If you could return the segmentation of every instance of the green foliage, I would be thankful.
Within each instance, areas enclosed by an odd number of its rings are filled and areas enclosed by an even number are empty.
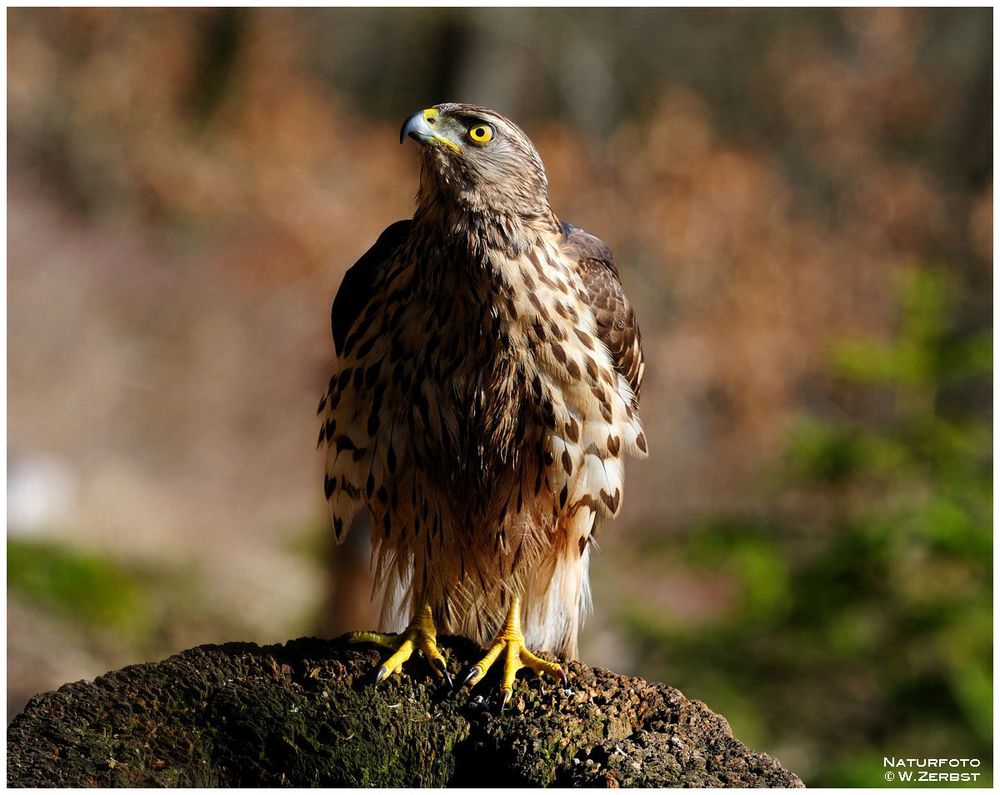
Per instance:
[[[82,549],[57,541],[16,538],[8,540],[8,591],[73,626],[84,629],[96,648],[115,650],[130,648],[133,656],[156,657],[198,643],[226,637],[246,637],[252,634],[241,614],[234,614],[209,596],[195,564],[179,566],[146,562],[118,560],[99,551]]]
[[[901,303],[902,316],[899,333],[895,339],[887,343],[864,338],[849,338],[836,346],[832,358],[834,372],[843,378],[865,384],[891,384],[919,392],[925,397],[931,397],[951,379],[991,375],[992,369],[992,333],[986,330],[957,340],[950,338],[950,325],[953,321],[954,301],[954,283],[945,271],[929,269],[913,269],[905,274]]]
[[[626,617],[635,635],[663,666],[662,675],[729,716],[738,736],[774,751],[815,786],[876,785],[883,781],[882,755],[980,758],[988,785],[992,745],[992,446],[990,421],[962,402],[940,400],[956,383],[966,389],[991,376],[990,333],[959,334],[954,331],[955,299],[952,281],[944,271],[916,269],[906,274],[898,333],[889,342],[853,339],[836,346],[831,363],[838,387],[884,397],[875,416],[805,417],[792,434],[770,506],[754,517],[714,517],[687,531],[679,545],[685,560],[709,573],[722,571],[738,593],[730,609],[711,625],[684,629],[633,607]]]
[[[80,623],[124,635],[133,635],[139,631],[149,613],[149,605],[145,589],[136,575],[118,564],[95,554],[71,549],[54,543],[11,538],[7,544],[8,587],[55,612]]]

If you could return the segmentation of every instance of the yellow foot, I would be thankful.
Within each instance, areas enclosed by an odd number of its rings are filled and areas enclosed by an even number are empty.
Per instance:
[[[379,668],[375,678],[376,685],[402,668],[403,663],[407,661],[416,649],[420,650],[438,676],[444,678],[450,687],[453,683],[446,666],[446,662],[436,643],[436,631],[429,605],[424,605],[417,612],[410,624],[403,633],[354,632],[350,634],[349,643],[368,643],[392,650],[394,652]]]
[[[462,684],[473,686],[480,682],[501,654],[505,654],[503,677],[501,683],[503,696],[502,707],[506,705],[512,696],[516,673],[523,668],[529,668],[539,675],[545,673],[562,680],[564,687],[569,683],[566,673],[559,664],[550,662],[540,658],[526,648],[520,626],[520,599],[515,597],[510,609],[503,629],[484,656],[469,672]]]

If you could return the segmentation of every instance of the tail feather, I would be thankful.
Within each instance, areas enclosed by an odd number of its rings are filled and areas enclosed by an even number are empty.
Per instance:
[[[568,659],[575,659],[578,655],[578,635],[591,608],[589,580],[590,538],[594,523],[594,514],[582,509],[565,523],[564,532],[558,534],[559,548],[546,565],[535,570],[525,584],[523,604],[523,628],[527,645],[533,649],[553,652]]]

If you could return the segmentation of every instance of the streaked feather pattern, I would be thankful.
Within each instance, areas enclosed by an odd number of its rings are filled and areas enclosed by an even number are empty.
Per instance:
[[[326,445],[326,490],[336,537],[341,541],[358,509],[372,513],[376,573],[383,596],[383,623],[396,629],[406,622],[419,600],[429,599],[439,631],[463,633],[483,643],[497,631],[513,594],[522,594],[524,629],[529,646],[575,656],[580,623],[589,601],[587,574],[592,539],[602,521],[621,512],[625,455],[645,456],[647,447],[637,411],[644,366],[638,327],[607,247],[591,235],[557,221],[548,206],[543,173],[532,182],[537,212],[480,212],[450,193],[461,175],[445,171],[435,151],[425,156],[417,214],[412,221],[393,224],[347,274],[331,313],[338,363],[320,407],[323,420],[320,442]],[[494,115],[523,150],[529,167],[538,157],[514,125]]]

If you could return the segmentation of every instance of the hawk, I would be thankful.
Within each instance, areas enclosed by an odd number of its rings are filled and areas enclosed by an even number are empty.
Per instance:
[[[338,542],[359,510],[370,512],[376,581],[383,598],[381,625],[404,629],[398,633],[354,633],[354,641],[375,643],[394,651],[378,671],[377,682],[394,673],[419,648],[438,674],[451,681],[435,636],[438,630],[470,637],[489,650],[464,681],[475,685],[503,654],[503,703],[510,699],[516,672],[523,667],[566,679],[561,666],[535,656],[528,648],[576,658],[578,630],[589,607],[588,566],[592,543],[601,523],[622,510],[624,456],[646,457],[647,446],[637,409],[644,368],[639,329],[609,248],[597,238],[558,219],[549,205],[546,173],[534,145],[514,123],[496,112],[472,105],[444,103],[416,113],[404,122],[399,140],[413,139],[422,145],[420,180],[413,219],[391,224],[345,276],[331,309],[336,366],[318,410],[324,416],[319,442],[326,445],[325,492]]]

